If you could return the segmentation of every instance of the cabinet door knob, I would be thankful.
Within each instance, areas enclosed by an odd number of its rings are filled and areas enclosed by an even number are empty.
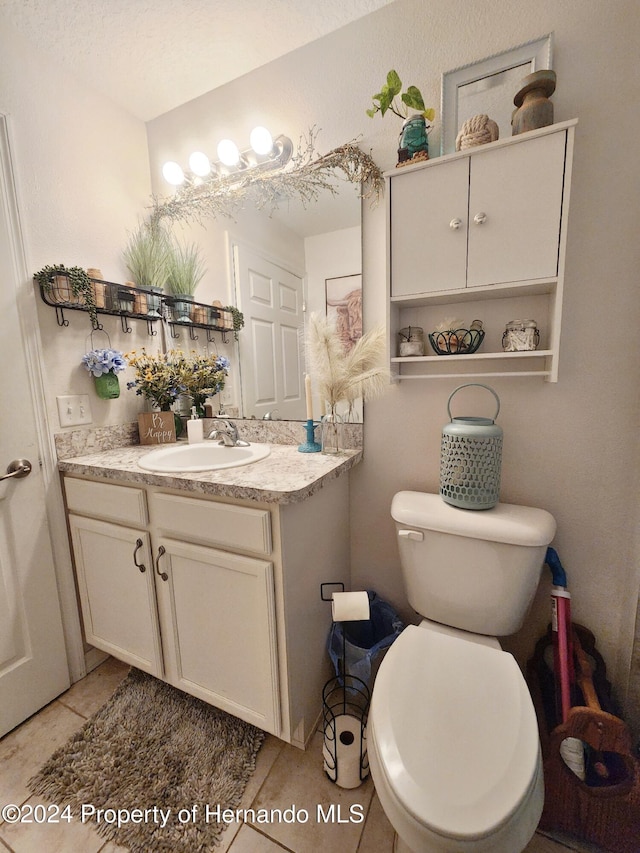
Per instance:
[[[459,230],[462,224],[462,220],[458,218],[455,218],[450,221],[449,226],[452,230]]]
[[[138,563],[137,558],[137,553],[143,546],[143,542],[141,538],[136,539],[136,545],[134,549],[133,556],[133,560],[134,564],[139,570],[143,574],[146,570],[146,566],[142,563]]]
[[[165,550],[164,546],[160,546],[158,552],[156,560],[156,571],[163,581],[168,581],[168,573],[160,571],[159,562],[161,557],[165,554]]]
[[[474,222],[476,225],[480,225],[484,224],[487,218],[487,217],[486,213],[482,212],[478,212],[474,217]]]

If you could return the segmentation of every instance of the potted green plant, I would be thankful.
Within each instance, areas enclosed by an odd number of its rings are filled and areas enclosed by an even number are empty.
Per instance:
[[[167,276],[167,266],[171,245],[170,237],[165,229],[157,224],[142,223],[130,236],[129,240],[123,251],[123,258],[137,287],[148,290],[147,301],[147,315],[153,317],[160,317],[160,294],[164,289]]]
[[[199,249],[196,244],[181,245],[177,240],[173,240],[170,245],[167,260],[167,266],[166,289],[173,297],[176,322],[187,323],[191,322],[189,302],[193,301],[195,291],[206,271]]]
[[[435,114],[435,109],[425,107],[423,96],[418,88],[412,85],[407,87],[406,91],[402,92],[402,82],[396,71],[392,69],[387,74],[386,82],[378,93],[372,96],[373,102],[373,107],[365,111],[372,119],[379,111],[382,117],[389,111],[404,120],[399,143],[399,158],[401,162],[412,159],[420,152],[424,152],[419,159],[428,159],[428,134],[432,126],[426,124],[434,120]],[[418,111],[412,115],[408,114],[410,109]],[[396,100],[400,95],[400,101]]]
[[[86,271],[78,266],[68,267],[63,264],[45,266],[34,274],[33,278],[43,291],[50,295],[54,302],[72,304],[83,304],[88,311],[91,323],[94,328],[98,326],[97,317],[96,294],[94,284]]]

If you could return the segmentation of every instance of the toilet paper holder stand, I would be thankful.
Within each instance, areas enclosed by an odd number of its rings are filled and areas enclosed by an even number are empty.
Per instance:
[[[348,673],[346,663],[346,630],[342,630],[342,657],[340,663],[340,674],[326,682],[323,688],[323,729],[324,733],[323,756],[324,771],[331,781],[344,788],[354,788],[361,784],[369,775],[369,766],[366,744],[366,727],[371,696],[368,685],[359,678]],[[333,593],[327,597],[325,588],[330,587],[338,588],[338,594],[345,592],[344,584],[340,582],[326,582],[321,584],[321,600],[328,602],[333,602]]]

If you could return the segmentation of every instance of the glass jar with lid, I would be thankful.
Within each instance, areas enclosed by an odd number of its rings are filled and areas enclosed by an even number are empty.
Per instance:
[[[536,350],[540,340],[539,332],[536,321],[529,319],[518,319],[507,322],[502,339],[502,347],[505,352],[531,351]]]

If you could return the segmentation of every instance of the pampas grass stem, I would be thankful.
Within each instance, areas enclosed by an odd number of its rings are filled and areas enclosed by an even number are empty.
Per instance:
[[[308,372],[313,376],[320,396],[333,408],[342,401],[352,404],[358,397],[367,400],[384,392],[389,382],[389,373],[383,363],[385,351],[385,329],[378,327],[364,334],[355,344],[350,352],[345,352],[344,346],[333,325],[328,318],[312,313],[309,318],[306,352]]]

